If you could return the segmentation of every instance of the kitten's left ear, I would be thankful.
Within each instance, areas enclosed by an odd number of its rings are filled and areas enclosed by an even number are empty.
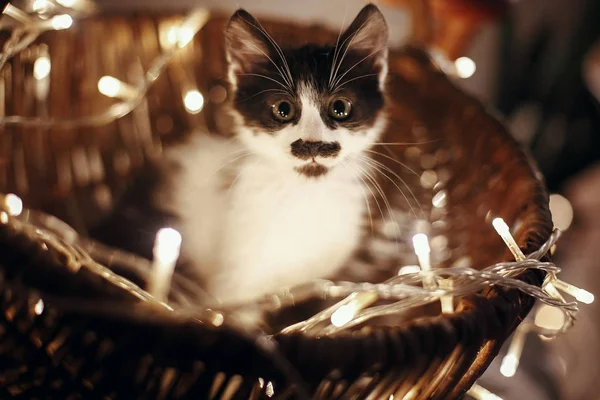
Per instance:
[[[387,73],[387,58],[388,28],[384,16],[374,4],[367,4],[359,13],[351,24],[339,38],[339,48],[338,52],[351,51],[362,53],[374,61],[374,66],[380,67],[380,81],[383,82]]]
[[[237,86],[237,74],[249,73],[257,64],[264,61],[268,61],[271,53],[272,45],[266,33],[258,21],[249,13],[240,8],[231,18],[225,31],[226,49],[226,53],[229,64],[229,78],[232,85]]]

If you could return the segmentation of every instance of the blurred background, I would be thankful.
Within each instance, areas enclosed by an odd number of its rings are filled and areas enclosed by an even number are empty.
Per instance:
[[[424,41],[446,56],[439,61],[454,72],[456,84],[483,101],[509,126],[514,137],[529,150],[546,179],[549,190],[554,194],[551,205],[556,226],[566,230],[555,255],[556,262],[564,269],[563,279],[596,293],[600,293],[600,184],[600,22],[600,0],[381,0],[380,5],[390,26],[391,46],[398,46],[410,40]],[[501,356],[494,362],[480,383],[505,400],[530,399],[600,400],[600,309],[597,303],[582,306],[576,326],[565,336],[553,341],[544,341],[534,335],[529,335],[520,367],[514,377],[507,378],[500,373]],[[103,0],[95,0],[98,9],[108,13],[149,12],[156,10],[184,11],[192,7],[203,6],[229,13],[242,6],[256,15],[309,23],[321,23],[335,29],[348,22],[364,4],[364,0],[314,0],[292,1],[259,0]],[[29,4],[23,0],[14,4]]]

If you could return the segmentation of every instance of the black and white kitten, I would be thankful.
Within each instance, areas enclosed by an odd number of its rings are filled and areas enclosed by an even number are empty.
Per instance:
[[[205,279],[208,291],[226,304],[239,303],[282,288],[333,275],[341,269],[357,249],[361,241],[367,209],[364,180],[357,162],[378,139],[386,124],[384,88],[387,70],[387,27],[383,16],[375,5],[366,5],[336,43],[324,47],[309,45],[298,48],[280,48],[254,17],[244,10],[236,11],[226,29],[226,47],[236,137],[232,141],[203,135],[191,146],[177,150],[177,157],[184,166],[181,179],[167,191],[171,200],[168,208],[180,216],[184,255]]]

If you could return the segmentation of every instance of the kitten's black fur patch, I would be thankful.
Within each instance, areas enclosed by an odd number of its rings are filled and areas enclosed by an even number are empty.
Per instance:
[[[257,20],[244,10],[238,10],[231,19],[226,31],[227,51],[230,64],[230,78],[235,89],[233,106],[243,118],[245,125],[264,132],[276,132],[288,124],[296,124],[301,117],[302,111],[298,90],[302,86],[311,88],[315,93],[322,119],[331,130],[341,125],[353,131],[360,131],[372,127],[384,106],[384,95],[381,90],[380,79],[386,64],[387,27],[384,19],[375,5],[366,5],[350,26],[340,37],[337,46],[334,42],[329,46],[306,45],[300,48],[277,48]],[[352,111],[348,119],[341,121],[331,118],[328,113],[330,100],[340,96],[347,98],[352,104]],[[273,118],[272,107],[277,100],[287,100],[295,106],[296,114],[292,120],[284,123]],[[330,85],[330,76],[340,80],[335,85]]]
[[[318,177],[326,174],[329,169],[323,165],[315,162],[311,162],[300,167],[295,168],[297,172],[311,178]]]
[[[326,157],[334,157],[338,155],[341,149],[339,142],[314,142],[306,141],[299,139],[291,144],[291,152],[294,156],[303,160],[308,160],[317,156]]]

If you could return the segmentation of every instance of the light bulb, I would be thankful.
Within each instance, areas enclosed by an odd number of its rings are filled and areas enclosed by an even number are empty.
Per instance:
[[[197,90],[188,90],[184,95],[183,102],[184,100],[184,105],[186,109],[189,113],[195,114],[199,113],[202,109],[204,104],[204,98],[202,94]]]
[[[16,216],[20,215],[23,210],[23,204],[21,199],[16,195],[11,193],[6,195],[4,199],[5,206],[9,215],[12,216]]]
[[[517,370],[519,364],[519,360],[515,355],[508,354],[503,358],[500,370],[501,374],[506,377],[513,377]]]
[[[474,74],[476,70],[476,66],[475,62],[471,59],[467,57],[461,57],[456,59],[454,65],[455,63],[456,72],[459,77],[464,79],[470,77]]]
[[[37,58],[34,64],[33,73],[36,80],[41,80],[45,78],[50,74],[51,68],[51,62],[49,56],[43,56],[38,58]]]
[[[77,0],[56,0],[57,3],[65,7],[71,8],[76,4]]]
[[[51,19],[51,23],[52,27],[56,30],[62,30],[70,28],[72,26],[73,20],[71,16],[67,14],[61,14],[63,15],[58,15],[54,17]]]
[[[354,308],[350,305],[343,305],[331,315],[331,322],[334,326],[338,327],[342,327],[353,319],[355,312]]]

